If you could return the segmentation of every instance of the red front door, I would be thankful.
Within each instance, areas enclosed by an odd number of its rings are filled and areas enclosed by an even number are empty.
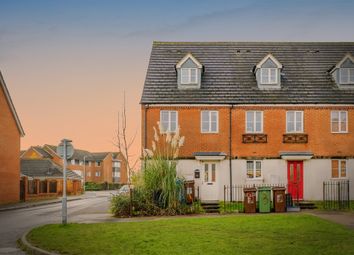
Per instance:
[[[288,181],[288,193],[290,193],[294,201],[295,200],[302,200],[303,198],[303,161],[288,161],[288,167],[287,171]]]

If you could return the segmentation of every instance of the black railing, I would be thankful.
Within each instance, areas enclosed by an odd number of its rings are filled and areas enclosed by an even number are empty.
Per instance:
[[[283,187],[287,188],[287,185],[283,184],[250,184],[248,185],[231,185],[233,186],[224,185],[224,200],[222,206],[221,204],[221,209],[225,212],[244,212],[244,188],[249,188],[270,187],[270,188],[277,187]],[[273,202],[273,192],[271,192],[271,199]],[[256,199],[258,202],[258,191],[256,194]]]
[[[349,180],[340,180],[336,181],[329,181],[323,182],[323,199],[324,209],[333,210],[340,210],[349,209],[350,205]]]

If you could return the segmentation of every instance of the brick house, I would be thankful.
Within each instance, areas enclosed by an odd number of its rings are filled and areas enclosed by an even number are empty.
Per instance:
[[[0,204],[18,202],[20,198],[20,161],[19,157],[20,153],[20,138],[24,136],[24,132],[7,88],[1,72],[0,73],[0,163]]]
[[[74,154],[67,162],[67,168],[80,176],[86,182],[105,183],[127,183],[127,172],[124,158],[121,153],[109,152],[102,152],[94,153],[84,150],[78,149],[74,149]],[[63,165],[62,160],[56,152],[57,147],[52,145],[46,145],[42,146],[32,146],[22,154],[21,159],[38,159],[45,158],[50,159],[54,163],[62,167]],[[84,172],[87,172],[84,179]]]
[[[151,149],[151,142],[153,138],[153,128],[159,121],[166,132],[174,132],[179,125],[181,134],[185,137],[185,143],[180,152],[177,166],[179,174],[184,176],[188,180],[193,180],[200,189],[202,200],[222,200],[224,185],[237,184],[286,184],[290,193],[306,200],[322,200],[323,182],[329,180],[350,180],[350,199],[354,198],[354,43],[273,43],[209,42],[193,43],[155,42],[154,41],[141,100],[142,122],[142,147]]]

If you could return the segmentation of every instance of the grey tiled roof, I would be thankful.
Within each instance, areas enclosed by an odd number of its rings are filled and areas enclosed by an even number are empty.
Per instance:
[[[199,42],[191,43],[163,42],[154,42],[152,49],[141,101],[142,104],[229,104],[354,104],[354,89],[340,89],[332,79],[328,71],[342,59],[346,53],[354,54],[354,42],[318,42],[314,43],[298,42]],[[183,90],[178,90],[175,66],[189,51],[204,65],[204,71],[201,82],[201,89]],[[280,90],[259,90],[252,70],[269,52],[283,65]]]
[[[49,159],[21,159],[21,174],[27,176],[37,178],[62,178],[63,176],[63,169],[58,165],[53,162]],[[67,179],[81,179],[81,177],[74,172],[70,170],[66,170],[67,175]]]
[[[45,158],[52,158],[52,156],[44,149],[40,146],[34,146],[33,148],[38,152]]]

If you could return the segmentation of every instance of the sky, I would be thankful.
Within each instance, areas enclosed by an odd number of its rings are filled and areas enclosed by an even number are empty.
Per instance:
[[[128,122],[128,136],[138,135],[131,153],[140,155],[140,99],[152,44],[153,41],[354,41],[354,1],[303,0],[239,1],[214,0],[190,1],[185,0],[173,1],[164,1],[56,0],[0,0],[0,69],[6,82],[26,134],[21,141],[21,148],[25,149],[32,145],[57,144],[63,137],[73,140],[74,147],[96,152],[117,150],[113,144],[117,125],[117,115],[122,106],[124,90],[126,95]]]

